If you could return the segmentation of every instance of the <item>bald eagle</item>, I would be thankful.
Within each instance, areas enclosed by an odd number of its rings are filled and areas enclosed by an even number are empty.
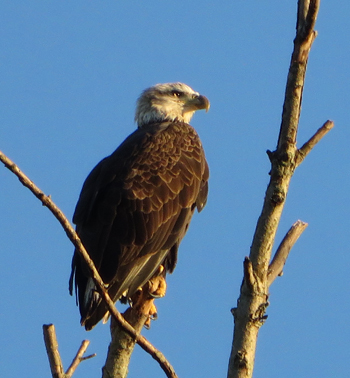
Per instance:
[[[129,298],[149,280],[161,271],[172,273],[176,265],[178,247],[187,230],[195,208],[200,212],[207,202],[209,171],[201,141],[189,122],[195,111],[202,109],[208,110],[210,105],[208,99],[183,83],[167,83],[156,85],[145,90],[138,99],[135,117],[138,127],[112,154],[101,161],[88,176],[84,183],[73,217],[77,232],[103,280],[113,301]],[[72,260],[72,270],[69,286],[71,296],[74,285],[81,316],[81,324],[88,330],[92,329],[98,322],[108,314],[108,310],[97,291],[84,262],[76,250]]]

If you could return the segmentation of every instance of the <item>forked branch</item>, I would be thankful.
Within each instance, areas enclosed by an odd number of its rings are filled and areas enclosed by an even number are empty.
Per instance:
[[[297,29],[287,81],[280,129],[276,151],[268,152],[271,163],[270,180],[265,196],[262,212],[258,220],[254,235],[249,257],[245,259],[244,268],[244,277],[237,306],[232,312],[234,316],[235,326],[228,371],[228,378],[252,378],[258,332],[267,317],[264,313],[268,302],[268,288],[277,275],[281,273],[289,252],[298,237],[306,226],[306,224],[298,224],[289,232],[276,253],[274,260],[270,263],[272,250],[277,230],[287,196],[290,181],[296,168],[315,145],[334,125],[328,120],[315,135],[298,150],[296,144],[297,135],[305,76],[309,52],[316,35],[314,28],[319,7],[319,0],[299,0],[298,5]]]
[[[44,340],[49,360],[50,367],[53,378],[71,378],[76,369],[81,362],[87,359],[93,358],[96,354],[94,354],[84,357],[83,356],[89,344],[89,340],[84,340],[81,345],[78,351],[71,364],[65,374],[64,371],[63,366],[60,355],[58,349],[58,344],[55,331],[55,328],[53,324],[43,325]]]
[[[96,356],[96,354],[95,353],[84,357],[84,354],[89,344],[89,340],[83,340],[83,341],[78,351],[71,364],[67,370],[65,374],[65,378],[71,378],[76,369],[81,362],[92,358]]]

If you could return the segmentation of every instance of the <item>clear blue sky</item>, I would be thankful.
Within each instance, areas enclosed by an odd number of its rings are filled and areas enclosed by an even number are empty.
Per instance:
[[[204,144],[211,171],[209,202],[204,211],[195,217],[180,250],[178,267],[169,279],[167,296],[157,302],[160,317],[144,335],[165,354],[181,377],[225,377],[232,338],[233,321],[230,310],[236,303],[242,278],[242,263],[249,249],[268,181],[269,162],[265,151],[276,147],[285,85],[295,31],[296,1],[187,1],[15,1],[3,0],[0,5],[0,148],[71,218],[84,179],[98,161],[112,152],[135,127],[133,122],[135,101],[142,90],[155,83],[183,81],[211,100],[210,113],[197,112],[192,121]],[[300,146],[328,119],[335,120],[335,127],[320,143],[297,170],[293,179],[277,237],[277,244],[297,218],[310,225],[292,250],[282,277],[271,286],[269,317],[259,336],[254,378],[348,377],[350,352],[349,239],[350,136],[349,119],[350,2],[321,1],[321,8],[316,27],[319,33],[310,55],[298,141]],[[80,326],[75,299],[68,295],[68,281],[73,248],[51,213],[5,168],[0,167],[0,251],[1,255],[0,356],[0,377],[49,377],[50,372],[42,336],[42,324],[55,323],[64,367],[68,366],[82,339],[92,341],[87,353],[97,353],[97,357],[81,364],[73,377],[99,378],[109,339],[109,327],[100,325],[87,334]],[[129,377],[164,377],[163,373],[150,357],[137,347],[131,361]]]

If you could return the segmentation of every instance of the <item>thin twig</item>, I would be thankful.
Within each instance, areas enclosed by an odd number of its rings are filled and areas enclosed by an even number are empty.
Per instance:
[[[296,160],[296,166],[300,165],[305,158],[311,151],[316,144],[334,127],[334,123],[329,120],[324,123],[308,141],[297,151]]]
[[[249,258],[249,257],[246,256],[244,260],[243,266],[244,270],[244,276],[245,282],[250,289],[251,290],[253,290],[254,286],[255,284],[256,286],[256,278],[255,278],[252,264]]]
[[[276,252],[269,266],[267,280],[268,278],[268,286],[270,286],[277,276],[282,275],[283,269],[291,249],[308,225],[308,224],[299,220],[293,224],[283,239]]]
[[[134,329],[123,317],[116,308],[104,287],[104,284],[93,262],[87,252],[78,236],[68,220],[63,213],[54,203],[49,196],[47,196],[20,170],[16,164],[0,151],[0,161],[4,163],[5,166],[17,176],[21,183],[29,189],[52,213],[60,223],[65,231],[68,237],[74,245],[76,249],[84,259],[90,271],[91,276],[99,293],[105,301],[111,314],[131,336],[133,336],[138,344],[157,361],[167,376],[169,378],[176,378],[177,376],[173,368],[163,354],[141,335],[137,333]]]
[[[53,324],[43,325],[44,340],[46,348],[50,366],[51,372],[53,378],[65,378],[65,376],[62,363],[58,349],[58,344],[55,332],[55,328]]]
[[[81,361],[84,361],[92,358],[96,356],[98,354],[94,353],[93,354],[86,356],[80,358]]]
[[[67,370],[65,374],[65,378],[71,378],[78,366],[82,361],[95,357],[96,355],[95,353],[91,355],[84,357],[83,356],[87,349],[89,344],[89,340],[83,340],[81,345],[78,351],[71,364]]]

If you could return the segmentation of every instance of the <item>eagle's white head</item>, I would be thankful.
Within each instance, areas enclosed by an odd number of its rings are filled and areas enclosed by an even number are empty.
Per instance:
[[[164,84],[158,84],[147,89],[142,93],[137,102],[135,117],[135,122],[137,122],[139,128],[141,128],[148,124],[166,121],[176,121],[188,123],[192,117],[195,111],[202,109],[209,110],[210,104],[208,99],[197,92],[187,85],[182,83],[166,83]]]

